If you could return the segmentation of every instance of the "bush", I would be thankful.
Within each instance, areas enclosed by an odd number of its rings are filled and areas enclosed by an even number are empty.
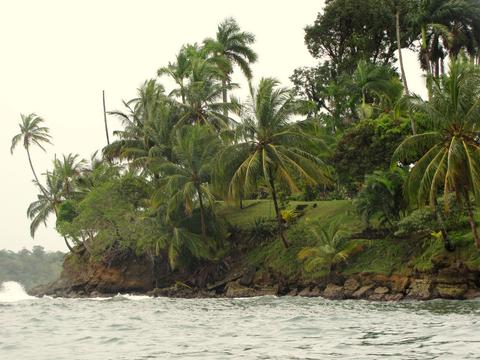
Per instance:
[[[407,216],[400,220],[397,224],[398,229],[394,234],[399,237],[406,236],[413,234],[418,234],[425,235],[429,234],[438,229],[438,225],[436,219],[434,211],[430,208],[421,208],[414,211]]]
[[[249,241],[256,243],[260,243],[274,236],[276,229],[276,224],[268,219],[262,217],[262,218],[256,218],[248,231],[249,235]]]
[[[397,224],[397,231],[395,232],[395,236],[407,236],[413,234],[423,235],[425,236],[438,231],[439,227],[434,209],[431,207],[424,207],[413,211],[407,216],[400,220]],[[448,230],[453,230],[465,226],[467,221],[463,216],[463,209],[458,204],[454,194],[450,194],[448,198],[448,205],[446,208],[444,199],[440,199],[438,205],[440,209],[448,209],[444,216],[445,216],[445,224]]]

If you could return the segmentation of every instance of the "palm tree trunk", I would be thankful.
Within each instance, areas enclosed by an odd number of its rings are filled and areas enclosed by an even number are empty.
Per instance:
[[[455,249],[449,238],[444,219],[440,209],[439,210],[438,205],[436,201],[435,201],[434,205],[433,203],[435,214],[436,212],[437,221],[440,227],[440,229],[444,243],[444,246],[446,250],[451,252]]]
[[[477,226],[475,220],[471,202],[469,196],[468,192],[467,191],[464,195],[466,203],[466,208],[472,233],[477,249],[480,248],[480,239],[478,235]]]
[[[397,7],[396,16],[396,31],[397,45],[399,61],[401,73],[402,81],[404,85],[405,94],[409,97],[409,92],[406,75],[403,62],[401,43],[400,24],[400,7]],[[413,122],[412,124],[412,131],[413,129]],[[413,130],[414,134],[416,133]]]
[[[228,110],[226,107],[226,105],[228,101],[227,85],[227,81],[228,80],[224,79],[222,81],[222,92],[224,108],[223,111],[223,115],[226,117],[228,117]]]
[[[427,76],[426,81],[426,85],[428,93],[428,100],[431,101],[432,97],[431,80],[430,55],[429,57],[427,46],[427,31],[425,26],[422,26],[421,33],[422,37],[422,41],[421,46],[423,51],[424,61],[424,62],[426,66]]]
[[[63,237],[66,245],[70,252],[74,254],[76,253],[74,249],[71,246],[68,241],[66,237],[65,236]]]
[[[284,233],[284,226],[282,217],[279,209],[276,191],[274,182],[272,177],[270,173],[270,178],[269,182],[270,182],[271,193],[277,220],[278,224],[278,231],[279,229],[281,239],[286,249],[290,246],[290,245],[287,240]]]
[[[105,92],[106,91],[102,90],[103,109],[104,115],[104,119],[105,131],[106,135],[107,145],[110,145],[109,133],[108,128],[106,111],[105,96]]]
[[[407,81],[406,74],[404,67],[403,60],[401,44],[400,23],[400,7],[397,7],[396,16],[396,31],[397,45],[399,61],[402,81],[404,85],[405,94],[408,98],[409,94],[409,90]],[[416,125],[414,119],[412,115],[409,110],[409,115],[410,119],[412,134],[416,136]]]
[[[28,159],[34,178],[37,184],[40,188],[40,189],[46,198],[48,198],[46,191],[40,182],[38,178],[32,162],[31,156],[29,150],[29,148],[26,148]]]
[[[202,235],[205,239],[206,235],[206,228],[205,217],[203,200],[200,188],[198,187],[196,187],[199,199],[200,212],[201,226]]]

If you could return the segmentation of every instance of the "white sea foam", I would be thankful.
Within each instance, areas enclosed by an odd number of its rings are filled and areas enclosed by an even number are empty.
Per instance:
[[[0,302],[15,302],[25,300],[35,299],[36,298],[27,294],[24,288],[20,283],[12,281],[9,281],[1,283],[0,288]]]
[[[140,295],[122,294],[118,294],[114,297],[117,298],[130,300],[137,301],[151,299],[152,299],[152,297],[144,295]]]

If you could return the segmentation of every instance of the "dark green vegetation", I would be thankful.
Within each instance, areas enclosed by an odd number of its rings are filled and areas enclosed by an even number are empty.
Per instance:
[[[21,283],[27,290],[38,285],[47,283],[57,279],[60,274],[64,257],[64,253],[58,252],[45,252],[44,248],[40,246],[34,246],[32,251],[24,249],[16,253],[11,251],[4,250],[0,250],[0,283],[7,281],[15,281]]]
[[[257,60],[253,34],[242,31],[233,18],[220,23],[216,37],[182,47],[173,62],[158,70],[159,79],[146,80],[135,99],[124,102],[124,110],[110,112],[122,122],[123,128],[115,133],[116,139],[87,161],[71,154],[55,159],[52,169],[38,180],[30,156],[30,146],[50,142],[48,130],[37,115],[22,116],[21,133],[14,138],[12,148],[23,139],[40,195],[29,207],[32,234],[49,215],[56,215],[56,227],[73,254],[111,263],[121,262],[125,254],[143,255],[172,271],[194,272],[233,256],[249,264],[293,278],[317,278],[359,272],[385,274],[432,270],[436,263],[460,261],[478,271],[480,262],[475,210],[480,194],[480,2],[476,0],[425,0],[417,1],[369,0],[331,0],[312,26],[306,27],[305,44],[319,63],[315,68],[297,68],[292,75],[293,89],[282,87],[273,77],[252,82],[251,64]],[[427,77],[428,101],[409,92],[402,62],[399,70],[394,65],[403,47],[416,50]],[[244,101],[229,95],[239,86],[230,79],[237,66],[249,81],[250,96]],[[160,81],[162,76],[170,76],[177,85],[167,92]]]

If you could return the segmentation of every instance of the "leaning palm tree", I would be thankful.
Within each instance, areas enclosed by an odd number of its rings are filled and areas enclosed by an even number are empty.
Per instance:
[[[424,112],[432,123],[432,131],[408,137],[397,148],[393,156],[393,162],[401,161],[405,163],[414,162],[406,184],[406,192],[412,200],[417,202],[420,206],[426,204],[433,205],[437,212],[446,248],[452,249],[437,203],[438,193],[442,190],[446,198],[451,191],[457,195],[457,199],[465,204],[476,246],[480,248],[480,239],[478,235],[470,197],[472,193],[478,201],[480,197],[480,150],[478,120],[480,116],[480,69],[462,58],[451,62],[449,74],[435,81],[432,90],[432,101],[426,102],[417,97],[416,102],[416,109]]]
[[[39,180],[34,168],[30,152],[30,146],[35,145],[45,151],[43,144],[51,144],[51,137],[49,133],[49,129],[41,124],[45,121],[40,117],[33,113],[26,115],[21,114],[20,133],[16,135],[12,138],[11,151],[12,155],[16,146],[22,141],[27,154],[30,167],[36,183],[45,194],[44,188]]]
[[[256,41],[253,33],[241,31],[240,27],[234,18],[228,18],[219,24],[215,40],[208,37],[204,42],[205,48],[215,56],[223,57],[227,60],[226,65],[222,67],[223,76],[222,79],[222,91],[224,104],[227,104],[228,95],[227,92],[228,88],[227,84],[231,82],[231,74],[233,70],[233,65],[238,65],[249,82],[252,78],[252,71],[250,65],[257,60],[257,55],[250,46]],[[228,108],[224,107],[224,117],[228,116]]]
[[[277,187],[276,182],[284,183],[293,193],[298,191],[297,183],[301,177],[307,185],[330,184],[330,178],[325,164],[317,157],[305,149],[310,148],[316,141],[300,129],[299,125],[290,122],[292,116],[298,110],[292,92],[285,88],[280,88],[277,79],[265,78],[260,81],[257,91],[252,90],[251,99],[242,115],[242,122],[238,127],[238,131],[243,140],[225,148],[220,158],[220,164],[240,164],[234,173],[229,186],[229,197],[236,199],[242,194],[250,194],[254,190],[257,180],[263,179],[269,188],[273,201],[281,238],[285,246],[289,246],[283,231],[284,226],[278,203]]]
[[[211,174],[212,164],[212,160],[218,150],[218,138],[207,127],[197,126],[184,127],[177,132],[174,142],[173,151],[173,161],[159,161],[157,166],[153,165],[154,171],[160,173],[161,177],[160,181],[162,185],[154,196],[154,203],[160,203],[163,198],[167,203],[167,217],[176,213],[177,209],[182,207],[187,215],[191,215],[195,207],[198,205],[200,216],[202,237],[206,237],[207,233],[206,218],[206,208],[213,206],[214,197],[210,190],[208,183]]]

